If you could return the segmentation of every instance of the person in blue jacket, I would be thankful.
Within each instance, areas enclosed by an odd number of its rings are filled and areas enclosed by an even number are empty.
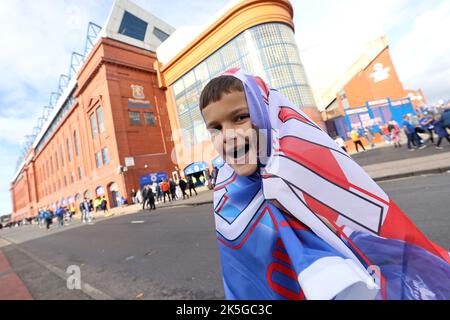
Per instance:
[[[443,139],[445,138],[450,144],[450,138],[445,126],[441,115],[436,115],[435,118],[434,129],[436,133],[438,136],[438,140],[436,145],[436,149],[442,149],[444,148],[440,146]]]

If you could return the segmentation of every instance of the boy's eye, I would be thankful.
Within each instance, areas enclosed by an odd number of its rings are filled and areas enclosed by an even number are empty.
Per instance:
[[[236,117],[235,121],[237,122],[241,122],[249,118],[249,114],[242,114],[244,115],[240,115]]]

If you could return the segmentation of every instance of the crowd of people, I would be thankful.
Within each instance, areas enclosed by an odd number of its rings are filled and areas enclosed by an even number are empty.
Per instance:
[[[436,149],[440,150],[444,149],[441,145],[444,139],[450,143],[450,108],[441,112],[435,113],[431,111],[425,111],[415,114],[407,114],[403,116],[403,121],[400,126],[394,119],[383,125],[371,123],[365,126],[357,125],[352,127],[352,131],[346,134],[351,139],[357,153],[361,148],[363,152],[367,151],[362,141],[364,137],[372,148],[375,148],[374,137],[379,132],[384,142],[391,144],[396,148],[402,148],[401,137],[403,131],[406,141],[406,145],[409,151],[414,151],[418,149],[423,149],[430,145],[434,145]],[[343,150],[347,152],[347,146],[342,137],[338,136],[334,140]]]
[[[59,227],[68,226],[79,209],[82,223],[87,224],[93,224],[94,216],[94,212],[102,212],[106,216],[109,212],[105,195],[102,196],[97,196],[94,200],[86,198],[78,205],[78,210],[74,203],[67,205],[60,205],[55,208],[53,207],[47,207],[39,209],[38,215],[35,219],[40,228],[50,229],[51,225],[56,221]]]
[[[198,185],[204,185],[210,189],[213,189],[218,170],[216,168],[208,180],[202,175],[198,179],[194,176],[190,176],[175,181],[172,179],[165,180],[145,186],[140,190],[131,190],[131,199],[133,204],[142,204],[143,209],[155,210],[158,203],[163,203],[175,201],[181,199],[188,199],[198,194],[196,187]],[[9,222],[8,227],[21,226],[36,223],[41,228],[46,228],[48,231],[54,223],[59,227],[68,226],[75,215],[79,212],[80,216],[81,222],[85,224],[92,224],[96,213],[99,213],[106,217],[110,214],[106,197],[103,195],[92,199],[84,198],[78,205],[71,203],[66,205],[50,206],[44,207],[38,210],[38,215],[33,218],[29,218],[16,222]],[[117,199],[118,206],[125,206],[129,204],[127,200],[123,196]]]
[[[172,179],[167,179],[143,186],[142,190],[138,190],[132,189],[131,194],[132,200],[134,204],[142,204],[142,209],[155,210],[158,203],[166,203],[166,198],[170,202],[182,199],[188,199],[194,195],[198,195],[196,188],[196,186],[199,182],[210,189],[212,189],[214,185],[214,178],[206,179],[202,174],[198,179],[194,176],[189,176],[186,178],[181,178],[176,181]]]

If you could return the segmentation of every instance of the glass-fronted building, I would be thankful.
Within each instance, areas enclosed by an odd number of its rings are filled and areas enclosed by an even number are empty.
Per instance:
[[[190,41],[186,40],[182,45],[183,37],[175,34],[167,39],[157,50],[158,60],[162,63],[159,67],[160,83],[167,88],[168,109],[176,152],[178,168],[186,175],[190,174],[194,163],[208,163],[211,170],[218,161],[209,140],[209,136],[198,106],[199,97],[204,86],[213,78],[231,68],[240,68],[247,72],[261,77],[272,87],[280,91],[293,103],[303,108],[306,113],[323,128],[325,127],[317,107],[302,63],[294,36],[293,9],[288,0],[241,0],[234,3],[210,20],[211,24],[202,30]]]
[[[280,23],[265,23],[246,30],[227,43],[176,81],[172,86],[176,110],[182,132],[184,147],[189,148],[194,145],[201,143],[209,138],[198,107],[199,97],[202,89],[209,80],[219,75],[224,71],[231,68],[238,67],[249,73],[257,75],[286,96],[293,103],[302,107],[315,107],[315,103],[311,89],[308,83],[304,68],[301,62],[293,31],[290,26]]]

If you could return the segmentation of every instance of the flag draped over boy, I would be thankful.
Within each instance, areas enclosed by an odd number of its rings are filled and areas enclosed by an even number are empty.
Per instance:
[[[261,79],[247,74],[236,68],[224,73],[242,81],[252,124],[266,131],[267,153],[259,155],[257,172],[249,176],[238,176],[226,162],[219,171],[214,194],[214,212],[217,236],[221,258],[225,293],[227,299],[450,299],[450,256],[448,252],[428,240],[363,169],[299,108],[274,89],[269,89]]]

